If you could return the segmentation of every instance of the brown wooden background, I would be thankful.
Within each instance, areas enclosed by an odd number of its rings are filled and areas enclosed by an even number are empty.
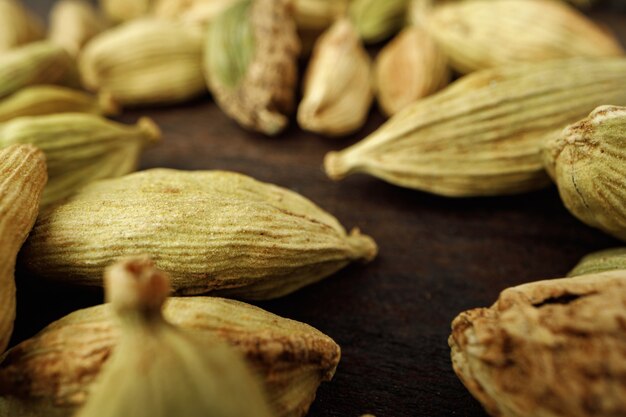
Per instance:
[[[620,244],[611,238],[578,222],[564,209],[554,188],[515,197],[468,199],[448,199],[398,188],[366,176],[355,176],[334,184],[322,173],[322,158],[327,151],[350,145],[380,125],[383,116],[374,108],[366,128],[347,140],[325,139],[302,131],[293,126],[278,138],[268,138],[244,131],[226,117],[208,97],[180,107],[127,112],[120,119],[129,123],[144,115],[152,117],[164,131],[163,143],[145,152],[141,168],[164,167],[183,169],[223,169],[237,171],[298,191],[338,217],[346,227],[358,226],[377,240],[381,254],[372,264],[352,266],[324,281],[279,300],[257,304],[271,312],[311,324],[334,338],[342,346],[343,356],[334,381],[321,385],[309,415],[313,417],[334,416],[355,417],[367,412],[380,417],[422,416],[435,417],[465,416],[482,417],[486,414],[458,381],[451,368],[447,340],[451,320],[462,310],[491,304],[502,289],[531,280],[563,276],[585,253]],[[76,309],[101,302],[103,295],[69,288],[55,288],[18,275],[18,312],[14,343],[32,335],[48,323]],[[626,44],[626,16],[612,9],[591,11],[591,16],[614,29]],[[25,0],[27,4],[44,16],[54,0]]]

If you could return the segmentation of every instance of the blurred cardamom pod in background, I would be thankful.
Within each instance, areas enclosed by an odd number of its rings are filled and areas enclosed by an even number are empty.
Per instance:
[[[6,50],[41,39],[44,37],[44,28],[42,23],[37,16],[32,13],[18,0],[0,0],[0,57]],[[3,63],[4,65],[4,57],[2,56]]]
[[[153,12],[155,16],[185,23],[199,25],[205,28],[216,17],[240,0],[160,0],[155,4]]]
[[[314,44],[317,38],[338,19],[345,16],[347,12],[350,0],[293,0],[294,16],[302,46],[302,54],[308,56],[312,50]]]
[[[592,274],[616,270],[626,270],[626,248],[613,248],[592,253],[583,257],[579,262],[568,274],[569,277]]]
[[[113,22],[116,23],[124,22],[138,18],[148,14],[155,0],[99,0],[100,7],[108,18]]]
[[[406,22],[409,0],[351,0],[349,10],[349,15],[363,41],[367,43],[373,43],[381,41],[393,35],[403,27]]]
[[[88,41],[107,27],[104,17],[100,15],[93,5],[86,0],[60,0],[55,3],[50,13],[49,21],[50,19],[49,39],[53,42],[63,46],[71,55],[76,56]]]

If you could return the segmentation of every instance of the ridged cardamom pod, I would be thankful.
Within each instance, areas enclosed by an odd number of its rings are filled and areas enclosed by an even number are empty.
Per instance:
[[[280,133],[288,124],[288,115],[293,109],[297,75],[297,60],[300,45],[293,19],[290,13],[289,3],[285,0],[244,0],[237,3],[214,19],[208,30],[205,44],[204,67],[207,84],[218,104],[224,112],[245,128],[271,135]]]
[[[26,87],[0,101],[0,122],[4,122],[18,117],[77,112],[105,115],[117,114],[118,108],[109,96],[105,94],[95,97],[78,90],[65,87],[50,85]]]
[[[501,417],[533,417],[542,416],[559,417],[620,416],[626,414],[626,390],[625,371],[626,339],[623,334],[626,320],[626,270],[607,273],[535,282],[507,289],[501,293],[495,304],[489,308],[478,308],[461,313],[452,323],[452,333],[449,339],[454,370],[465,386],[482,404],[490,415]]]
[[[206,27],[211,21],[240,0],[159,0],[154,7],[153,14],[158,17],[179,21],[188,24],[194,24]]]
[[[41,151],[30,145],[10,146],[0,151],[0,352],[4,351],[8,344],[12,332],[16,306],[14,274],[17,254],[34,223],[39,211],[39,203],[41,194],[47,180],[45,158]]]
[[[12,48],[38,40],[42,39],[44,36],[43,24],[39,19],[17,0],[0,0],[0,53]]]
[[[2,65],[0,65],[0,98],[5,97],[27,86],[41,84],[54,84],[73,85],[77,84],[76,65],[72,58],[62,47],[47,41],[41,41],[12,49],[2,54]]]
[[[406,21],[406,15],[409,3],[409,0],[353,0],[350,2],[349,15],[362,39],[367,43],[372,43],[384,40],[392,35],[402,28]]]
[[[618,41],[613,35],[562,1],[546,0],[463,0],[443,3],[435,6],[432,11],[424,16],[421,23],[437,41],[448,56],[453,67],[463,73],[488,68],[526,62],[540,62],[552,59],[562,59],[572,57],[598,57],[622,55],[623,50]]]
[[[626,107],[602,106],[595,110],[586,118],[569,126],[547,143],[544,150],[544,156],[546,167],[557,184],[562,201],[571,213],[586,224],[599,229],[626,241],[626,191],[624,158],[626,157]],[[608,97],[604,102],[620,103]]]
[[[305,324],[280,317],[253,306],[237,301],[212,297],[171,298],[166,302],[163,313],[167,321],[178,327],[199,335],[205,334],[219,338],[238,350],[261,379],[271,401],[270,405],[277,417],[303,417],[307,412],[321,382],[332,379],[341,356],[340,347],[329,337]],[[120,340],[120,331],[115,322],[111,306],[107,304],[75,312],[48,326],[35,336],[17,345],[5,354],[0,365],[0,416],[22,417],[29,416],[70,416],[76,408],[85,403],[92,385]]]
[[[583,275],[594,274],[607,271],[620,270],[626,270],[626,248],[613,248],[592,253],[583,257],[580,261],[568,274],[568,276],[573,277]]]
[[[110,21],[117,23],[132,20],[148,14],[155,0],[99,0],[100,6]]]
[[[449,196],[475,196],[519,193],[543,187],[550,182],[543,168],[541,149],[548,135],[583,116],[597,106],[607,102],[626,104],[626,58],[575,58],[531,64],[522,64],[481,71],[464,77],[440,92],[414,103],[396,115],[364,140],[340,152],[331,152],[326,156],[325,165],[327,174],[334,179],[340,179],[350,174],[360,172],[370,174],[396,185]]]
[[[42,213],[22,253],[22,265],[37,276],[61,282],[100,287],[103,269],[118,257],[145,254],[152,256],[159,268],[171,274],[175,291],[184,294],[197,294],[211,291],[251,299],[266,299],[282,296],[330,275],[355,260],[372,260],[376,254],[377,248],[373,240],[355,230],[349,235],[335,218],[298,194],[271,184],[263,183],[241,174],[221,171],[202,171],[188,172],[165,169],[152,169],[112,180],[100,181],[87,186],[63,203]]]
[[[401,32],[380,51],[375,62],[375,83],[378,102],[384,113],[388,116],[395,114],[410,104],[439,90],[447,85],[450,79],[447,57],[428,33],[417,26],[411,26],[406,28]]]
[[[206,92],[202,69],[202,35],[200,31],[170,21],[145,18],[126,23],[98,35],[87,44],[79,58],[79,67],[84,85],[90,90],[108,92],[117,103],[128,106],[174,103],[185,101],[202,94]]]
[[[76,56],[87,42],[96,35],[105,29],[107,25],[104,19],[88,0],[62,0],[55,3],[50,13],[50,22],[49,39],[54,42],[64,47],[71,55]]]
[[[366,120],[373,98],[372,79],[372,65],[369,56],[352,24],[345,18],[334,23],[317,41],[304,78],[303,97],[298,107],[297,120],[302,129],[331,136],[340,136],[355,132],[362,127]]]
[[[350,0],[293,0],[294,17],[302,45],[302,55],[308,55],[311,51],[316,39],[339,18],[346,14]]]
[[[160,139],[160,130],[149,118],[142,118],[136,126],[128,126],[113,122],[99,116],[82,113],[64,113],[44,116],[22,117],[0,124],[0,148],[15,144],[32,144],[43,150],[46,155],[49,179],[48,184],[43,194],[42,205],[48,205],[73,194],[76,190],[89,183],[99,179],[119,177],[135,170],[141,152],[147,143]]]

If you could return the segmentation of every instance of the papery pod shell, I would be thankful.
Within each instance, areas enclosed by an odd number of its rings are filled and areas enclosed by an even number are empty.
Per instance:
[[[412,103],[437,91],[446,86],[450,79],[450,73],[446,56],[429,34],[418,26],[412,26],[406,28],[401,32],[379,52],[375,64],[375,82],[378,101],[384,113],[389,116],[398,112]]]
[[[367,43],[372,43],[384,40],[392,35],[402,28],[406,21],[406,16],[409,0],[353,0],[350,2],[349,15],[362,39]]]
[[[44,38],[44,31],[42,23],[39,19],[17,0],[0,0],[0,53],[12,48]]]
[[[50,40],[64,47],[71,55],[76,56],[88,41],[107,27],[105,20],[87,0],[61,0],[54,5],[50,13],[50,27],[49,36]]]
[[[135,170],[141,151],[147,144],[160,139],[160,132],[157,126],[148,118],[141,119],[136,126],[128,126],[113,122],[99,116],[83,113],[64,113],[51,115],[18,118],[0,125],[0,148],[15,144],[33,144],[45,152],[47,162],[49,181],[42,198],[42,205],[49,205],[70,195],[83,186],[99,179],[119,177]]]
[[[0,151],[0,352],[4,351],[8,344],[12,332],[16,306],[14,274],[17,254],[34,223],[38,213],[40,197],[46,182],[46,172],[45,157],[41,151],[30,145],[10,147]]]
[[[288,1],[284,0],[242,0],[216,18],[209,27],[205,44],[204,67],[207,84],[218,104],[224,112],[245,128],[273,136],[284,130],[288,123],[288,114],[293,110],[297,73],[297,61],[300,45]]]
[[[301,42],[302,52],[303,55],[309,55],[317,38],[338,19],[344,16],[347,12],[350,0],[293,0],[294,17]]]
[[[595,110],[586,118],[569,126],[547,143],[544,152],[544,156],[546,167],[557,184],[562,201],[570,212],[580,220],[589,225],[600,229],[621,239],[626,241],[626,185],[624,181],[626,170],[624,163],[626,156],[626,107],[602,106]],[[606,102],[619,103],[607,98]]]
[[[304,78],[303,97],[298,108],[297,120],[302,129],[333,136],[347,135],[361,128],[365,122],[373,99],[373,93],[371,85],[372,63],[351,23],[346,18],[338,21],[319,38],[316,44]]]
[[[201,31],[168,21],[147,18],[126,23],[96,36],[84,49],[79,58],[79,67],[84,85],[92,91],[108,92],[117,103],[126,106],[134,106],[183,102],[206,92],[202,70],[202,35]]]
[[[626,248],[613,248],[592,253],[583,257],[580,261],[568,274],[568,276],[573,277],[583,275],[594,274],[607,271],[622,270],[626,270]]]
[[[452,334],[449,339],[454,370],[466,387],[492,416],[509,417],[558,417],[620,416],[626,414],[626,361],[626,341],[623,324],[626,320],[626,270],[578,277],[534,282],[507,289],[501,293],[495,304],[489,308],[472,309],[460,314],[452,323]]]
[[[541,148],[549,135],[585,115],[593,108],[606,102],[626,103],[626,58],[579,58],[532,64],[526,64],[481,71],[464,77],[440,92],[414,103],[393,117],[379,129],[360,142],[340,152],[332,152],[326,156],[325,165],[327,175],[336,180],[357,172],[367,173],[397,185],[449,196],[476,196],[520,193],[546,186],[550,182],[542,165]]]
[[[77,112],[105,115],[116,114],[118,109],[109,96],[103,95],[96,97],[77,90],[65,87],[50,85],[41,85],[24,88],[0,101],[0,122],[5,122],[18,117]]]
[[[340,359],[340,348],[331,338],[303,323],[283,318],[242,302],[212,297],[169,298],[164,309],[165,318],[173,324],[192,331],[197,334],[205,333],[216,336],[240,351],[263,381],[277,417],[300,417],[306,414],[320,383],[331,380]],[[74,408],[84,403],[91,385],[108,359],[119,338],[119,331],[114,324],[111,309],[108,304],[77,311],[51,324],[34,337],[19,344],[7,353],[0,364],[0,400],[0,416],[4,416],[1,410],[12,411],[12,417],[35,415],[70,415]]]
[[[547,60],[574,57],[599,57],[623,55],[623,50],[616,38],[606,30],[563,2],[551,0],[464,0],[447,2],[433,8],[423,19],[422,24],[436,40],[449,57],[452,66],[461,73],[466,73],[481,69],[515,64],[523,62],[542,62]]]
[[[172,275],[174,288],[180,294],[197,294],[211,291],[251,299],[266,299],[282,296],[330,275],[355,260],[370,260],[376,255],[376,245],[372,239],[354,230],[350,236],[335,218],[298,194],[277,186],[257,181],[244,175],[221,171],[202,171],[188,172],[164,169],[152,169],[117,179],[97,182],[87,186],[65,202],[43,213],[22,253],[22,265],[32,273],[50,280],[88,286],[100,286],[103,268],[119,257],[146,254],[152,256],[158,267]]]
[[[110,20],[117,23],[135,19],[144,16],[151,10],[154,0],[99,0],[100,7],[108,18]]]
[[[75,62],[63,48],[51,42],[41,41],[10,50],[2,54],[2,65],[0,65],[0,98],[5,97],[27,86],[41,84],[59,84],[72,86],[77,84],[77,78]]]

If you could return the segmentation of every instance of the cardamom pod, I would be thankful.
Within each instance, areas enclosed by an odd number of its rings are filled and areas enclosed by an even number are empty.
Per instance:
[[[99,0],[100,6],[109,20],[116,23],[128,21],[144,16],[151,10],[154,0]]]
[[[106,28],[106,23],[93,6],[86,0],[62,0],[55,3],[50,13],[50,24],[49,39],[54,42],[62,46],[73,56],[77,56],[85,44],[92,38]]]
[[[202,171],[188,172],[165,169],[151,169],[116,179],[96,182],[85,187],[63,203],[43,212],[22,253],[22,265],[33,274],[55,281],[90,286],[100,286],[103,269],[118,257],[148,254],[154,258],[159,268],[171,274],[175,290],[183,295],[211,292],[251,299],[267,299],[282,296],[330,275],[356,259],[372,260],[378,251],[373,240],[355,230],[349,235],[334,217],[294,192],[235,173],[220,171]]]
[[[37,146],[46,153],[49,181],[43,194],[42,205],[48,205],[70,195],[83,186],[98,179],[118,177],[135,170],[141,150],[149,142],[158,140],[160,132],[157,126],[148,118],[142,118],[136,126],[128,126],[113,122],[99,116],[82,113],[64,113],[60,114],[17,118],[0,125],[0,148],[15,144],[29,143]]]
[[[17,145],[0,150],[0,352],[4,351],[7,346],[12,332],[16,307],[14,273],[17,254],[34,223],[39,210],[39,202],[42,191],[46,183],[46,171],[45,158],[42,152],[30,145]]]
[[[388,0],[384,1],[376,0],[351,0],[349,10],[349,15],[362,39],[367,43],[373,43],[381,41],[391,36],[402,28],[405,23],[407,10],[409,4],[409,0]]]
[[[332,379],[340,359],[340,347],[329,337],[306,324],[280,317],[243,302],[213,297],[172,297],[166,302],[163,313],[167,321],[178,327],[197,334],[217,337],[235,348],[245,357],[248,364],[263,381],[272,408],[277,417],[303,417],[307,412],[320,383]],[[12,417],[35,416],[71,416],[76,408],[85,403],[94,381],[116,347],[121,337],[110,303],[77,311],[51,324],[34,337],[15,346],[5,354],[0,365],[0,416],[7,414]]]
[[[556,135],[546,143],[544,151],[545,165],[556,183],[563,203],[574,216],[588,225],[602,230],[623,240],[626,239],[626,185],[623,180],[626,173],[623,162],[626,155],[626,107],[600,106],[586,118],[567,127],[560,135]],[[605,102],[620,103],[607,97]]]
[[[410,104],[439,90],[447,85],[450,79],[450,73],[446,56],[429,34],[418,26],[411,26],[404,29],[379,52],[375,64],[375,82],[378,101],[381,108],[386,115],[390,116],[398,112]]]
[[[160,0],[155,4],[153,12],[155,16],[167,19],[179,21],[188,24],[194,24],[206,27],[219,15],[240,0]]]
[[[569,277],[599,273],[607,271],[620,270],[626,270],[626,248],[613,248],[592,253],[583,257],[580,261],[568,274]]]
[[[623,324],[626,320],[626,271],[614,271],[606,273],[534,282],[507,289],[501,293],[495,304],[489,308],[477,308],[462,313],[452,321],[452,332],[449,342],[454,370],[465,386],[481,403],[490,415],[502,417],[534,417],[538,416],[565,417],[617,416],[626,414],[626,383],[624,379],[626,347]]]
[[[79,58],[79,67],[85,87],[91,90],[108,92],[116,102],[126,106],[134,106],[183,102],[206,92],[202,70],[202,36],[200,32],[169,21],[145,18],[126,23],[98,35],[87,44]]]
[[[0,98],[5,97],[29,85],[46,84],[60,84],[72,86],[76,84],[76,66],[69,54],[62,47],[47,41],[40,41],[12,49],[2,54],[2,65],[0,65]]]
[[[298,109],[297,118],[299,124],[303,129],[331,136],[347,135],[360,129],[365,122],[373,99],[371,80],[372,67],[370,59],[357,33],[348,19],[343,19],[336,21],[317,41],[304,78],[303,97]]]
[[[599,57],[623,55],[623,50],[616,38],[604,28],[598,25],[564,2],[551,0],[464,0],[441,3],[432,8],[430,13],[426,13],[421,22],[423,26],[436,40],[449,58],[452,66],[462,74],[481,69],[514,64],[522,62],[540,62],[552,59],[562,59],[572,57]]]
[[[43,115],[59,113],[80,112],[104,115],[116,114],[118,110],[116,105],[107,94],[103,94],[97,98],[77,90],[59,86],[49,85],[41,85],[23,88],[0,102],[0,122],[4,122],[18,117]]]
[[[607,102],[626,104],[626,58],[574,58],[547,62],[503,67],[481,71],[464,77],[440,92],[416,102],[394,116],[380,128],[362,141],[340,152],[331,152],[325,158],[325,168],[328,175],[337,180],[356,172],[368,173],[396,185],[449,196],[474,196],[519,193],[543,187],[549,183],[541,158],[541,149],[547,136],[566,125],[582,117],[595,107]]]
[[[6,50],[44,38],[44,32],[42,22],[32,13],[17,0],[0,0],[0,54]]]
[[[287,114],[293,110],[297,73],[297,60],[300,45],[288,1],[284,0],[244,0],[237,3],[215,18],[209,28],[205,44],[204,67],[207,84],[216,101],[223,111],[243,127],[269,135],[275,135],[282,131],[288,124]]]
[[[346,15],[350,0],[293,0],[294,17],[301,43],[301,54],[308,56],[312,50],[314,44],[318,37],[338,19]]]

